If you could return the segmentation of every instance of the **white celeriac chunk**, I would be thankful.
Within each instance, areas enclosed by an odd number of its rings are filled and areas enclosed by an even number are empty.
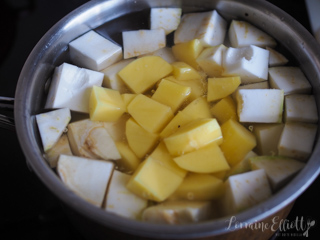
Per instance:
[[[208,47],[223,44],[225,37],[227,29],[227,23],[219,14],[216,10],[211,11],[195,13],[189,13],[182,16],[181,21],[174,35],[174,43],[176,44],[190,41],[194,39],[199,39],[201,43],[204,47]]]
[[[71,116],[70,109],[66,108],[61,108],[63,109],[59,109],[44,113],[38,114],[36,116],[36,120],[44,150],[46,152],[52,148],[58,141],[65,130],[67,126],[71,119]]]
[[[282,122],[282,117],[284,101],[284,95],[283,90],[275,89],[241,89],[237,91],[236,99],[237,101],[237,111],[239,118],[240,122],[265,123],[278,123]]]
[[[103,73],[83,68],[80,68],[74,65],[66,63],[64,63],[56,68],[53,75],[45,107],[46,109],[59,108],[68,108],[73,111],[85,113],[89,113],[89,99],[91,91],[92,85],[101,86],[104,77]]]
[[[265,49],[269,51],[269,67],[273,67],[280,66],[284,65],[288,63],[288,59],[282,54],[274,49],[269,47],[265,47],[267,48]]]
[[[174,56],[171,48],[167,47],[163,47],[165,48],[161,48],[157,50],[156,51],[145,55],[141,55],[140,57],[143,57],[147,55],[152,56],[158,56],[162,58],[167,62],[171,64],[172,63],[177,61],[177,60]]]
[[[258,154],[263,155],[277,155],[278,153],[278,146],[281,135],[284,127],[284,123],[265,123],[263,124],[254,124],[252,133],[253,132],[256,138],[257,143],[256,150]]]
[[[116,170],[114,170],[109,186],[106,196],[105,210],[116,214],[125,217],[133,219],[138,219],[141,215],[142,211],[147,207],[148,200],[141,198],[130,191],[125,187],[130,178],[130,175],[121,172]]]
[[[165,31],[162,29],[154,29],[152,30],[140,30],[126,31],[122,32],[123,46],[123,58],[126,59],[146,54],[151,53],[166,46],[166,38]]]
[[[181,8],[151,8],[150,15],[150,29],[164,29],[166,34],[167,35],[176,30],[180,22],[182,10]]]
[[[308,81],[304,74],[299,67],[279,66],[281,67],[275,67],[269,68],[269,83],[271,88],[281,89],[284,90],[284,94],[286,95],[296,93],[306,94],[310,94],[311,92],[312,87],[310,83]]]
[[[249,208],[267,199],[272,196],[272,191],[265,172],[262,168],[258,170],[256,170],[230,176],[225,183],[225,195],[221,200],[222,206],[222,210],[225,215],[234,214]]]
[[[226,76],[241,76],[241,84],[247,84],[251,83],[260,82],[268,79],[268,70],[269,52],[266,50],[256,46],[252,45],[246,47],[234,48],[230,47],[223,52],[223,66],[224,70],[223,75]]]
[[[212,205],[210,201],[194,201],[183,200],[179,201],[168,201],[146,208],[143,212],[142,216],[142,220],[147,222],[163,224],[172,224],[170,225],[180,224],[195,223],[201,221],[210,219],[212,216]]]
[[[109,40],[92,30],[70,42],[69,45],[70,58],[74,64],[80,67],[87,68],[95,71],[99,71],[105,68],[122,59],[122,48],[118,45]]]
[[[230,42],[232,47],[236,48],[241,47],[252,45],[255,45],[260,47],[264,47],[268,46],[273,47],[277,45],[276,41],[270,36],[256,27],[249,23],[244,21],[233,20],[229,28],[228,34]]]
[[[312,152],[313,147],[317,130],[317,125],[308,123],[297,123],[291,122],[293,123],[286,123],[284,128],[279,142],[278,151],[279,155],[290,157],[303,161],[307,161]]]
[[[85,200],[98,207],[102,207],[103,200],[106,193],[106,190],[114,168],[113,162],[90,159],[79,157],[74,156],[60,155],[57,166],[57,170],[58,174],[67,187],[79,196]]]
[[[273,191],[277,190],[284,186],[288,181],[292,179],[293,176],[305,166],[305,164],[295,159],[281,156],[258,156],[250,159],[250,163],[252,170],[263,169],[266,173],[269,182]]]
[[[317,123],[318,121],[318,116],[316,103],[315,98],[313,95],[303,94],[292,94],[285,96],[285,110],[284,114],[285,118],[285,121],[289,122],[294,121],[310,123]]]
[[[237,90],[238,90],[243,89],[269,89],[269,83],[266,79],[266,81],[259,82],[247,84],[241,85],[238,87],[236,91],[235,90],[232,94],[233,99],[236,99]]]
[[[212,47],[205,48],[200,54],[196,60],[200,67],[208,76],[209,77],[221,77],[223,71],[222,60],[223,51],[224,51],[228,48],[222,44]]]
[[[125,59],[127,60],[122,60],[100,71],[101,72],[104,74],[104,78],[102,86],[116,90],[117,90],[121,93],[125,93],[130,92],[127,86],[123,81],[118,74],[118,72],[134,60],[135,59]]]

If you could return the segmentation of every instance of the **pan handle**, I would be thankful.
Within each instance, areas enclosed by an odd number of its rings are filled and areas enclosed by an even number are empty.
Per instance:
[[[15,126],[13,114],[14,104],[14,98],[0,96],[0,128],[7,129],[13,131],[15,131]]]

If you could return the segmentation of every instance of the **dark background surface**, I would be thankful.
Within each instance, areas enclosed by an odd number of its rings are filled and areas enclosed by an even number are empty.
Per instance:
[[[5,240],[10,239],[80,239],[84,239],[72,225],[62,210],[58,200],[45,188],[34,173],[29,170],[14,131],[0,129],[0,148],[2,155],[0,162],[0,184],[1,188],[0,203],[0,238]],[[0,28],[1,32],[0,43],[0,96],[14,97],[16,83],[23,65],[32,49],[49,28],[69,12],[87,1],[82,0],[0,0]],[[320,209],[319,204],[320,198],[319,193],[320,181],[319,177],[304,194],[298,198],[288,218],[291,223],[297,218],[311,219],[316,221],[316,225],[309,229],[309,239],[319,239],[320,229]],[[309,21],[303,0],[272,0],[271,2],[278,6],[294,17],[310,31]],[[274,239],[300,239],[299,236],[280,234],[280,236],[274,236]],[[296,233],[295,229],[287,234]]]

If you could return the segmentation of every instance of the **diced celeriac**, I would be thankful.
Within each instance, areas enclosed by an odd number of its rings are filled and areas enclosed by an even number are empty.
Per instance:
[[[273,67],[280,66],[287,64],[289,60],[282,54],[274,49],[269,47],[265,47],[267,48],[265,49],[269,51],[269,67]]]
[[[178,25],[179,25],[181,16],[182,10],[181,8],[151,8],[150,15],[150,29],[164,29],[166,34],[167,35],[177,29]]]

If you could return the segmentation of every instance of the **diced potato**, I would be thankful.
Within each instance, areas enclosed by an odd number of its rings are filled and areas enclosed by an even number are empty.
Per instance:
[[[308,123],[286,123],[283,130],[279,143],[278,148],[279,155],[290,157],[303,161],[307,161],[312,152],[313,147],[317,131],[317,125]]]
[[[164,138],[169,136],[175,132],[182,127],[190,122],[195,119],[195,118],[180,111],[174,116],[174,117],[166,126],[161,132],[160,135],[161,138]]]
[[[149,30],[138,30],[124,31],[122,32],[123,46],[123,58],[125,59],[132,58],[137,56],[146,54],[151,53],[166,46],[166,35],[164,29],[153,29]]]
[[[227,171],[222,171],[213,173],[209,174],[219,179],[224,180],[226,175]]]
[[[213,117],[215,117],[218,121],[220,125],[224,123],[231,118],[237,121],[238,121],[238,118],[236,104],[232,98],[233,97],[227,96],[219,101],[215,104],[213,106],[210,110]]]
[[[158,134],[151,133],[147,131],[131,118],[126,122],[126,135],[128,143],[130,147],[137,157],[141,159],[147,154],[151,152],[156,145],[158,141],[159,137]]]
[[[198,71],[199,67],[199,66],[196,60],[202,51],[203,50],[203,46],[202,45],[198,39],[195,39],[190,41],[181,43],[175,44],[172,48],[173,53],[177,60],[180,61],[184,62],[188,64]]]
[[[183,113],[188,115],[191,116],[197,116],[197,118],[208,118],[212,117],[210,110],[210,107],[205,97],[202,96],[195,99],[185,107],[182,111]]]
[[[242,159],[242,160],[235,165],[229,170],[226,173],[223,179],[227,179],[230,176],[234,175],[251,171],[250,159],[254,157],[258,156],[255,152],[251,151]]]
[[[229,119],[228,121],[221,125],[221,129],[223,138],[223,142],[219,145],[224,154],[230,166],[233,167],[245,157],[256,145],[256,140],[254,135],[242,125],[233,119]]]
[[[284,123],[272,123],[270,124],[254,124],[253,127],[253,132],[256,138],[257,143],[256,150],[258,154],[263,155],[278,155],[278,146],[280,138],[281,135],[284,127]]]
[[[142,212],[148,205],[148,201],[136,195],[127,189],[126,186],[131,176],[116,170],[115,170],[112,175],[106,196],[106,200],[104,209],[108,212],[114,213],[120,216],[126,217],[132,219],[140,219]]]
[[[269,67],[273,67],[280,66],[284,65],[288,63],[288,59],[282,54],[274,49],[269,47],[265,47],[267,48],[265,49],[269,51]]]
[[[122,59],[122,48],[118,45],[111,41],[105,38],[96,32],[92,30],[74,40],[69,43],[69,47],[70,57],[73,63],[78,66],[94,70],[99,71],[113,64]]]
[[[175,113],[188,98],[191,92],[191,88],[165,79],[162,79],[158,86],[158,87],[154,93],[151,98],[161,103],[170,107],[171,107],[173,113]]]
[[[114,168],[114,164],[109,161],[103,161],[73,156],[60,155],[57,166],[57,170],[58,174],[66,186],[72,190],[76,194],[97,207],[101,207],[103,200],[105,196],[106,190]]]
[[[124,103],[126,110],[127,114],[128,112],[127,107],[132,100],[137,96],[137,94],[129,93],[123,93],[125,94],[121,94],[122,99]]]
[[[227,48],[223,44],[212,47],[209,47],[204,49],[200,54],[196,60],[202,70],[210,77],[221,77],[223,72],[222,59],[223,54],[222,54]]]
[[[178,188],[169,198],[171,200],[182,200],[203,201],[214,200],[219,198],[223,195],[224,191],[223,181],[215,176],[208,174],[189,173],[184,179],[180,186]]]
[[[220,144],[223,140],[221,130],[219,125],[216,119],[210,118],[203,119],[197,119],[192,121],[188,124],[182,127],[174,133],[163,140],[167,148],[171,155],[175,156],[179,156],[198,149],[207,145],[213,142]]]
[[[240,85],[241,81],[240,77],[223,77],[221,78],[208,78],[208,86],[207,99],[209,102],[214,101],[216,101],[226,97],[233,93],[238,87]]]
[[[134,93],[142,93],[154,86],[155,83],[159,80],[170,74],[172,71],[172,66],[167,62],[158,56],[145,56],[135,60],[129,64],[118,73],[123,80]]]
[[[115,142],[116,146],[121,156],[121,160],[120,158],[117,162],[118,169],[123,172],[130,173],[135,172],[133,171],[137,168],[141,161],[140,160],[131,149],[127,142]]]
[[[173,69],[172,74],[176,80],[181,81],[198,79],[202,79],[203,78],[201,74],[200,76],[200,73],[192,67],[184,62],[174,62],[173,64],[172,62]]]
[[[276,41],[270,36],[267,34],[246,21],[232,20],[228,33],[230,42],[232,47],[242,47],[251,45],[255,45],[261,47],[267,47],[265,46],[273,47],[277,45]]]
[[[154,206],[149,207],[143,211],[142,218],[143,221],[152,223],[161,224],[169,224],[173,225],[182,224],[195,223],[213,218],[215,211],[211,202],[209,201],[188,201],[183,200],[179,201],[167,201]]]
[[[162,164],[161,159],[155,159],[150,156],[141,163],[131,177],[127,184],[127,188],[134,193],[139,196],[145,199],[149,199],[158,202],[164,201],[167,198],[174,192],[183,181],[183,177]]]
[[[181,8],[151,8],[150,15],[150,29],[164,29],[166,34],[167,35],[177,29],[180,22],[180,21],[182,10]]]
[[[165,105],[144,95],[139,94],[131,101],[127,108],[129,113],[137,122],[143,128],[151,133],[159,133],[174,116],[171,107]]]
[[[100,87],[96,86],[93,86],[89,102],[89,109],[90,119],[93,121],[107,121],[105,122],[113,121],[117,121],[124,113],[126,111],[124,103],[122,99],[119,91],[107,88]]]
[[[113,122],[103,122],[103,127],[107,129],[108,132],[114,141],[123,141],[126,139],[125,130],[126,121],[130,118],[130,115],[128,114],[123,114],[117,121]]]
[[[229,165],[226,160],[223,153],[218,145],[214,142],[203,147],[188,153],[186,153],[173,159],[177,164],[179,166],[183,169],[187,170],[191,172],[202,173],[211,173],[223,171],[230,169]]]
[[[171,64],[172,63],[177,61],[173,54],[172,49],[169,47],[165,47],[160,49],[159,48],[156,52],[155,50],[154,52],[139,56],[137,57],[143,57],[147,55],[150,56],[158,56],[165,60],[167,62]]]

